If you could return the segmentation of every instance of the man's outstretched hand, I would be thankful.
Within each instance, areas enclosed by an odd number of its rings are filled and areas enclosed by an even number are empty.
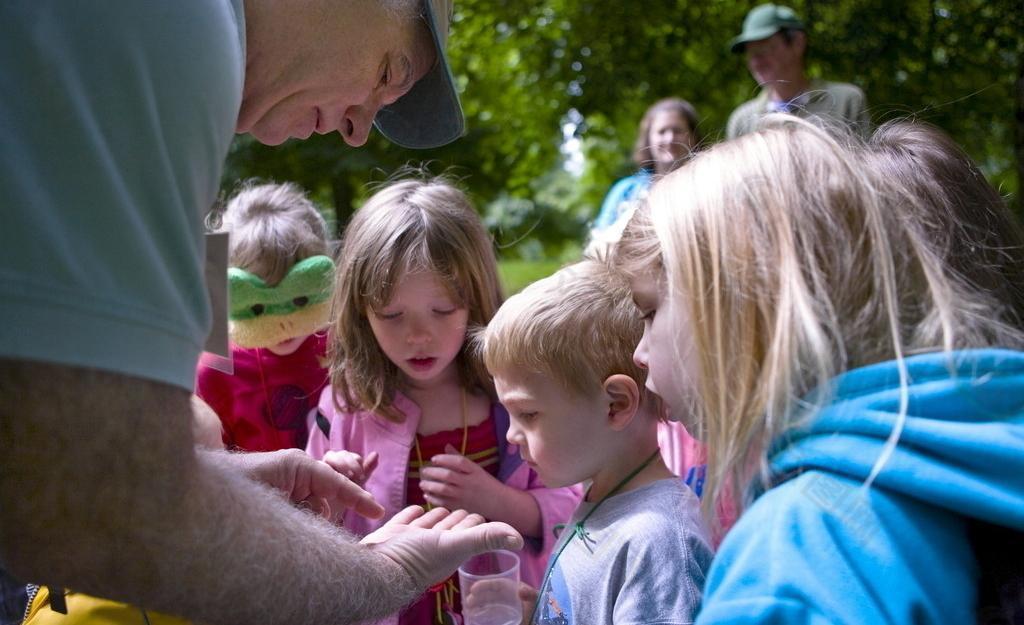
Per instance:
[[[410,506],[400,512],[378,530],[366,536],[361,542],[401,566],[418,588],[425,589],[446,579],[465,561],[476,554],[497,549],[520,550],[524,544],[520,534],[508,524],[496,522],[486,522],[482,516],[461,510],[451,512],[441,507],[425,512],[421,506]]]

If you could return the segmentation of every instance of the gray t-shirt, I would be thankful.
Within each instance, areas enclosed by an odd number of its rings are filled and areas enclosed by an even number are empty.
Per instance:
[[[540,604],[533,621],[541,625],[659,624],[671,625],[692,623],[700,605],[702,588],[713,554],[707,531],[700,517],[697,497],[678,477],[658,481],[638,489],[608,498],[586,521],[582,537],[573,527],[595,507],[595,502],[583,502],[574,513],[553,552],[557,555],[565,542],[569,543],[551,566],[540,595]]]
[[[211,316],[204,280],[203,217],[215,199],[240,108],[245,66],[243,0],[65,2],[60,0],[6,0],[0,3],[0,204],[0,357],[106,370],[192,389],[196,363],[209,329]]]

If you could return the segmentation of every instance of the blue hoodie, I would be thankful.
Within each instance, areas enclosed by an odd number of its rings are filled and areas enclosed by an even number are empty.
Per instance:
[[[905,359],[910,378],[907,420],[897,448],[870,488],[863,487],[896,421],[899,410],[899,379],[895,361],[849,371],[835,379],[834,398],[809,425],[787,433],[770,454],[771,472],[782,482],[758,497],[726,537],[710,569],[698,624],[746,623],[813,624],[974,623],[978,568],[966,532],[968,519],[976,519],[1024,531],[1024,352],[986,349],[921,355]]]

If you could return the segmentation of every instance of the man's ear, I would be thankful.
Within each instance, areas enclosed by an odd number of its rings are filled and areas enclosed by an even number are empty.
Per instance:
[[[606,379],[602,386],[608,407],[607,416],[609,426],[615,431],[620,431],[626,428],[633,420],[639,409],[641,398],[641,393],[637,384],[630,376],[622,374],[613,374]]]

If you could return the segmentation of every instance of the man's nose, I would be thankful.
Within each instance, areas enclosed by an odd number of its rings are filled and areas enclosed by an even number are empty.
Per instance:
[[[381,107],[380,102],[372,101],[361,105],[351,106],[346,110],[339,131],[347,144],[354,147],[359,147],[366,143],[375,116]]]

